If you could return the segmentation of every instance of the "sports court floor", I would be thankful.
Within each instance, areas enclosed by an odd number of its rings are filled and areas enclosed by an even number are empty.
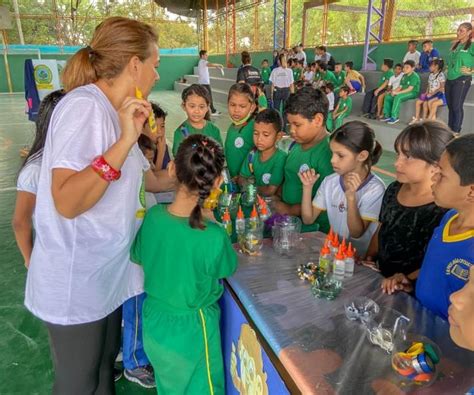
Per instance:
[[[53,377],[52,365],[50,360],[47,333],[44,325],[23,307],[24,289],[26,273],[21,256],[16,247],[11,225],[11,219],[14,207],[16,178],[22,161],[18,152],[23,146],[31,144],[34,137],[34,125],[28,121],[24,111],[25,106],[23,94],[0,94],[0,274],[0,394],[50,394]],[[161,104],[168,113],[167,126],[167,138],[171,142],[174,129],[186,118],[181,108],[179,95],[173,91],[155,92],[151,98]],[[130,395],[139,394],[153,394],[156,390],[147,390],[122,378],[117,384],[117,393]],[[378,166],[387,172],[393,172],[394,153],[385,152]],[[230,122],[227,116],[225,107],[216,106],[223,114],[215,120],[225,138],[225,132]],[[379,174],[388,185],[393,179],[388,174]]]

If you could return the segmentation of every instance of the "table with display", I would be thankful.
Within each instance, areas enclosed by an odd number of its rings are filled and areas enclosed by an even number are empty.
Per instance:
[[[226,394],[286,394],[293,393],[316,394],[401,394],[408,389],[400,384],[399,376],[392,368],[390,354],[369,342],[364,326],[358,321],[351,321],[346,318],[344,304],[358,296],[365,296],[375,301],[380,307],[380,316],[396,310],[410,319],[409,333],[425,336],[437,344],[441,352],[441,362],[437,365],[438,375],[436,380],[431,386],[415,389],[418,394],[464,394],[474,387],[474,353],[461,349],[452,342],[449,335],[449,324],[423,307],[411,295],[400,293],[390,296],[382,293],[380,287],[382,278],[380,274],[366,267],[356,266],[354,275],[344,280],[342,293],[334,300],[317,299],[312,295],[310,283],[297,277],[297,267],[309,261],[316,262],[325,236],[321,233],[302,234],[301,247],[292,258],[279,256],[273,249],[271,239],[266,239],[260,255],[252,257],[239,253],[239,266],[235,274],[225,281],[225,292],[221,300],[222,316],[221,330],[226,376]]]

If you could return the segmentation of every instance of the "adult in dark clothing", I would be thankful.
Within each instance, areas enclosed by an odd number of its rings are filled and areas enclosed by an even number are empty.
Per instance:
[[[259,69],[251,65],[251,57],[248,51],[243,51],[241,55],[242,63],[242,67],[238,70],[236,82],[241,83],[246,83],[252,86],[262,83],[261,75]]]

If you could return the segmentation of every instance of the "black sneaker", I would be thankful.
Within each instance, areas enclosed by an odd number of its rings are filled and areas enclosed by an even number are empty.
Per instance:
[[[118,368],[114,367],[114,382],[115,382],[119,381],[122,377],[123,373],[122,375],[122,370]]]
[[[155,388],[156,386],[153,369],[151,365],[141,367],[131,370],[125,369],[124,372],[125,378],[130,381],[136,383],[145,388]]]

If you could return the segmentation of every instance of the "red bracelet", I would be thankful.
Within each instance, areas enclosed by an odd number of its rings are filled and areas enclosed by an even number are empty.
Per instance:
[[[121,171],[117,170],[110,166],[103,156],[98,156],[92,161],[91,166],[94,171],[103,179],[109,182],[117,181],[121,175]]]

